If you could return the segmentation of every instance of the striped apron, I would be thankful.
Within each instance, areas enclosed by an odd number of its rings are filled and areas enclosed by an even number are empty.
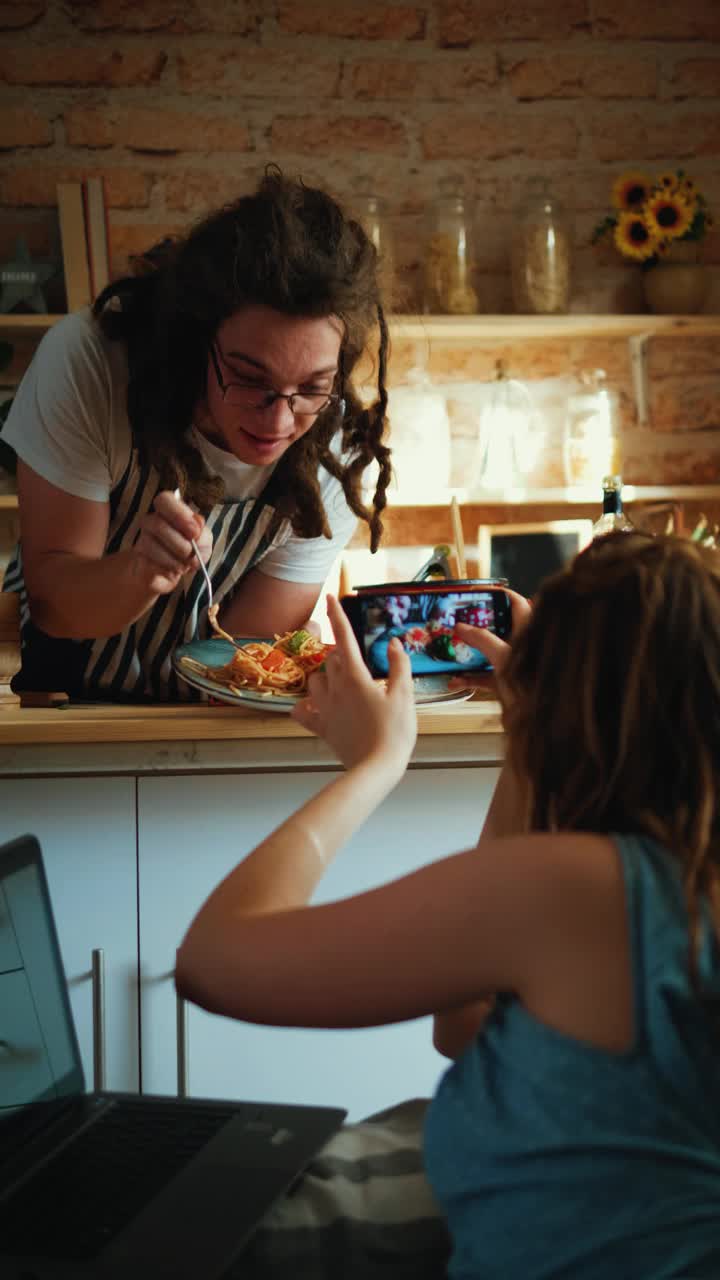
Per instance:
[[[188,574],[172,593],[160,596],[147,612],[117,635],[98,639],[74,640],[51,637],[39,630],[31,621],[22,565],[22,548],[19,544],[6,572],[2,590],[20,592],[21,668],[11,682],[14,693],[28,690],[63,691],[76,698],[137,702],[149,701],[202,700],[204,696],[176,677],[171,660],[175,647],[207,634],[207,597],[203,573]],[[213,548],[208,566],[215,601],[220,604],[283,536],[288,526],[271,505],[273,476],[258,497],[223,502],[213,507],[206,521],[213,535]],[[106,555],[134,546],[139,534],[141,521],[151,508],[160,488],[155,470],[140,463],[134,448],[125,473],[110,494],[110,516]]]

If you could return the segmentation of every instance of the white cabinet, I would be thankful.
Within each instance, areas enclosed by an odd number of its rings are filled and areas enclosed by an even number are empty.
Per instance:
[[[196,909],[211,889],[261,838],[329,779],[331,773],[290,773],[141,778],[138,782],[138,819],[142,1065],[142,1088],[149,1092],[172,1093],[177,1089],[176,1006],[172,976],[176,948]],[[446,1063],[432,1048],[430,1018],[369,1030],[336,1031],[262,1028],[214,1016],[188,1007],[188,1089],[194,1095],[344,1105],[355,1119],[404,1098],[429,1095]],[[318,890],[317,901],[341,897],[393,879],[447,853],[475,842],[498,775],[496,768],[430,768],[413,770],[335,861]]]
[[[102,948],[105,962],[105,1031],[106,1087],[133,1091],[139,1087],[138,1003],[137,998],[137,885],[135,809],[135,779],[114,777],[92,778],[67,777],[48,779],[0,779],[0,844],[26,833],[35,834],[41,845],[88,1088],[93,1086],[93,1009],[91,971],[93,949]]]

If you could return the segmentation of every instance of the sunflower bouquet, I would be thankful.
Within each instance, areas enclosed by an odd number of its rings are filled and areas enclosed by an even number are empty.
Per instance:
[[[621,174],[612,186],[613,211],[597,224],[591,238],[592,245],[611,236],[616,247],[622,255],[640,263],[645,270],[659,263],[677,241],[701,241],[713,224],[705,198],[693,181],[682,169],[662,173],[654,180],[638,170]]]

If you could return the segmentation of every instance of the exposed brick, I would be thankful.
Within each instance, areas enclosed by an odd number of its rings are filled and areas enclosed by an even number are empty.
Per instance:
[[[720,113],[708,111],[683,114],[664,115],[631,113],[614,116],[607,114],[595,117],[589,124],[589,141],[597,158],[601,160],[618,161],[627,166],[629,151],[635,162],[657,161],[665,167],[672,159],[679,160],[720,154]]]
[[[720,481],[720,437],[710,432],[698,433],[696,437],[680,436],[673,440],[667,436],[661,436],[654,441],[655,448],[649,451],[646,434],[644,441],[638,431],[634,438],[623,442],[623,475],[627,484],[652,485],[712,484]],[[691,518],[688,522],[690,529],[694,526],[695,520]],[[708,508],[705,501],[703,508]]]
[[[192,92],[198,90],[224,92],[235,90],[240,96],[283,97],[330,97],[338,95],[341,69],[339,60],[315,58],[311,55],[301,58],[295,53],[270,51],[239,43],[226,49],[193,48],[191,53],[178,55],[177,64],[178,80],[181,91]]]
[[[0,173],[0,204],[23,207],[54,207],[57,202],[57,183],[61,181],[80,181],[89,174],[88,166],[57,166],[49,168],[29,167],[20,167]],[[104,177],[106,198],[109,207],[118,208],[146,207],[149,201],[151,184],[149,176],[134,170],[117,167],[111,168],[93,168],[92,174]]]
[[[30,146],[47,146],[53,142],[53,132],[49,121],[30,109],[22,109],[18,107],[5,107],[0,113],[0,149]]]
[[[129,269],[133,257],[139,256],[167,237],[182,234],[187,228],[187,224],[167,221],[141,224],[116,224],[112,222],[110,228],[110,239],[114,274],[121,274]]]
[[[574,122],[554,114],[550,116],[527,115],[445,113],[435,116],[422,130],[423,153],[426,159],[465,157],[493,159],[530,155],[535,159],[561,158],[574,154],[577,144],[577,128]]]
[[[720,431],[720,400],[717,377],[696,376],[691,383],[686,379],[663,379],[650,384],[650,416],[654,431],[672,431],[685,432],[711,428]],[[720,449],[720,434],[717,442]]]
[[[134,0],[67,0],[68,7],[77,25],[83,30],[139,32],[157,31],[175,35],[184,35],[207,31],[215,31],[246,35],[258,29],[262,10],[262,0],[192,0],[143,0],[142,4]]]
[[[476,42],[486,44],[493,41],[522,40],[552,40],[568,38],[588,28],[587,0],[566,0],[550,5],[544,0],[518,0],[513,5],[504,0],[435,0],[437,20],[438,43],[444,47],[467,47]]]
[[[324,116],[278,117],[272,123],[271,140],[273,148],[279,151],[297,151],[311,155],[316,152],[336,154],[345,153],[351,149],[355,151],[401,154],[407,150],[407,141],[404,128],[394,121],[381,117],[342,117],[330,118]]]
[[[674,98],[691,97],[716,97],[720,99],[720,58],[699,58],[687,59],[677,63],[670,84],[670,92]]]
[[[237,200],[241,195],[254,189],[258,179],[258,165],[254,164],[252,170],[245,173],[234,164],[230,174],[224,166],[220,171],[212,169],[190,170],[168,173],[164,179],[166,207],[170,210],[199,216],[206,211]]]
[[[653,0],[651,4],[639,5],[628,4],[627,0],[594,0],[592,23],[593,34],[606,38],[638,40],[720,40],[720,6],[716,0],[690,0],[682,5],[675,0]]]
[[[38,258],[47,257],[58,248],[58,220],[48,213],[29,215],[25,213],[21,216],[15,216],[13,211],[3,211],[0,221],[0,256],[4,259],[13,251],[18,239],[22,238],[32,256]]]
[[[720,340],[716,338],[701,338],[696,336],[687,340],[657,336],[648,344],[647,365],[649,380],[654,383],[665,377],[694,376],[706,374],[720,375]]]
[[[0,49],[0,80],[17,85],[54,85],[109,86],[147,85],[158,81],[168,57],[163,51],[123,50],[113,49],[98,51],[92,47],[59,48],[55,46],[36,45],[30,48],[17,47]]]
[[[495,56],[490,54],[461,62],[452,57],[446,60],[412,60],[406,59],[363,60],[348,67],[346,72],[347,88],[345,92],[354,98],[365,99],[436,101],[464,99],[471,93],[482,93],[497,82],[498,76]]]
[[[279,30],[294,34],[375,40],[415,40],[424,38],[427,18],[424,6],[399,4],[386,0],[334,0],[333,4],[325,0],[281,0],[278,9]]]
[[[530,100],[548,98],[580,98],[588,96],[598,98],[653,98],[657,92],[657,71],[653,61],[637,58],[606,58],[599,55],[578,55],[564,54],[549,58],[528,58],[509,65],[505,71],[515,98]]]
[[[103,148],[119,145],[134,150],[148,152],[202,151],[246,151],[252,146],[247,129],[233,114],[221,115],[205,112],[158,110],[151,108],[110,108],[77,106],[69,109],[65,114],[66,137],[70,145]]]
[[[0,0],[0,29],[19,29],[31,26],[44,16],[47,6],[46,0]]]

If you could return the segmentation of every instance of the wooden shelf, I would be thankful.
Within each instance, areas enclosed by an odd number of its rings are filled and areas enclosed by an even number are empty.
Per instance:
[[[417,493],[389,494],[389,508],[426,507],[448,506],[454,496],[459,503],[470,506],[525,506],[563,504],[580,506],[599,503],[598,488],[577,487],[528,489],[510,488],[499,490],[470,490],[459,488],[450,489],[436,495]],[[690,501],[709,500],[720,501],[720,483],[703,485],[649,486],[623,485],[623,504],[635,502]]]
[[[14,314],[0,314],[0,334],[33,332],[42,333],[49,329],[59,320],[64,317],[60,314]]]
[[[587,337],[610,338],[628,338],[639,335],[656,336],[720,336],[720,314],[682,316],[643,315],[573,314],[557,316],[513,315],[426,316],[390,316],[389,323],[391,336],[399,339],[463,341],[473,340],[508,341],[519,339],[571,339]]]
[[[388,317],[391,336],[398,339],[465,341],[470,340],[498,340],[599,337],[627,338],[636,335],[661,336],[720,336],[720,314],[680,316],[587,314],[552,316],[518,315],[480,315],[467,316],[397,315]],[[44,332],[60,319],[62,315],[18,314],[0,315],[0,333],[15,332]]]
[[[561,504],[584,506],[599,503],[597,486],[593,488],[543,488],[470,491],[456,487],[435,495],[417,494],[391,495],[388,506],[392,509],[418,507],[438,508],[448,506],[454,496],[459,503],[470,506],[527,506]],[[720,500],[720,484],[663,486],[638,486],[626,483],[623,487],[623,503],[643,502]],[[16,510],[18,506],[17,496],[13,494],[0,495],[0,510]]]

